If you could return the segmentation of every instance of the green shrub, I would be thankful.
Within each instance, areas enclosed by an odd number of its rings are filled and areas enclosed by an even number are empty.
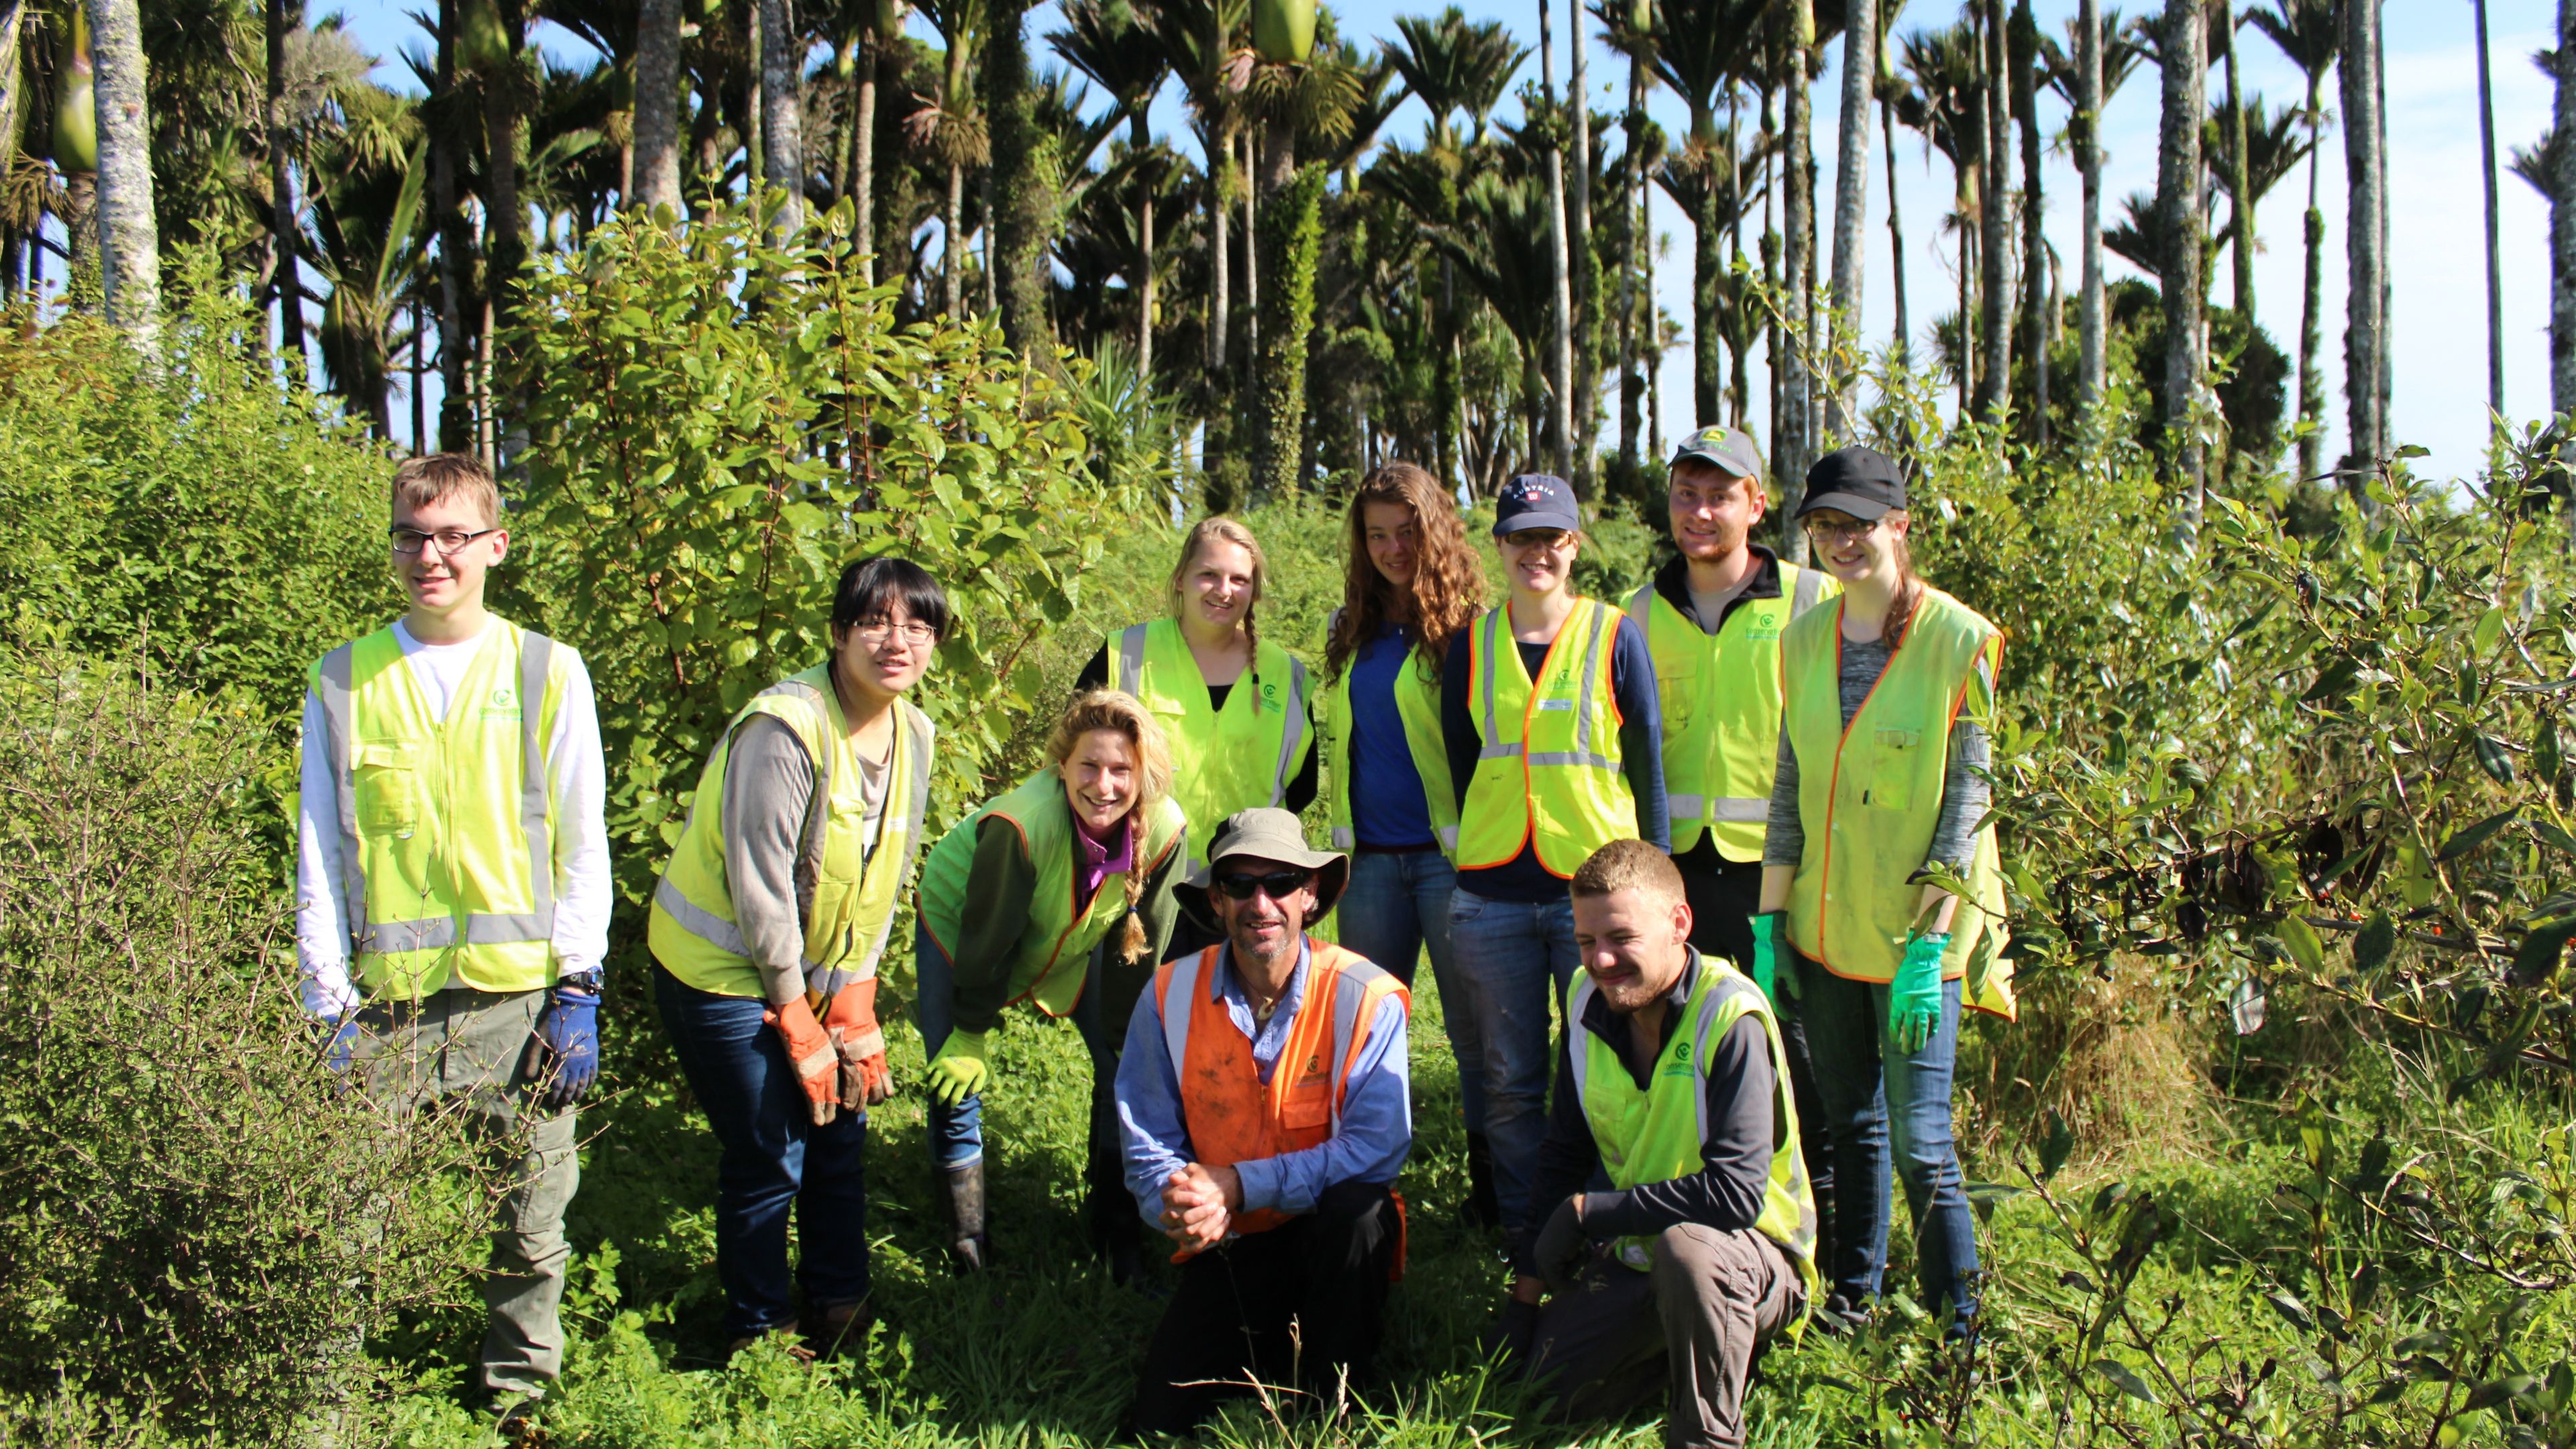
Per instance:
[[[388,1129],[360,1096],[341,1092],[296,1004],[293,946],[255,813],[271,749],[269,727],[251,690],[202,695],[138,680],[131,671],[52,654],[10,656],[0,671],[0,1061],[0,1316],[0,1423],[49,1441],[150,1430],[265,1439],[362,1387],[361,1342],[396,1312],[457,1294],[484,1221],[449,1123]]]

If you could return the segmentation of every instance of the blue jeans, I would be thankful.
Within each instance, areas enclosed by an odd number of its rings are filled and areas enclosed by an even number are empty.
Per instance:
[[[1450,911],[1456,871],[1437,848],[1399,852],[1358,851],[1351,856],[1348,885],[1334,910],[1339,944],[1413,984],[1419,954],[1427,948],[1446,1033],[1456,1062],[1465,1127],[1471,1134],[1485,1131],[1485,1088],[1482,1044],[1467,997],[1458,981],[1453,961]]]
[[[1902,1180],[1917,1239],[1917,1271],[1924,1307],[1950,1302],[1954,1326],[1965,1327],[1974,1309],[1979,1260],[1953,1137],[1951,1095],[1961,1007],[1960,982],[1944,982],[1941,1019],[1929,1043],[1912,1055],[1897,1053],[1887,1033],[1889,986],[1840,978],[1800,954],[1796,961],[1803,1018],[1834,1162],[1835,1234],[1832,1261],[1824,1266],[1828,1289],[1855,1307],[1881,1290],[1891,1209],[1891,1172]]]
[[[654,982],[659,1013],[689,1084],[721,1147],[717,1195],[716,1254],[719,1279],[728,1300],[724,1323],[728,1337],[745,1337],[786,1326],[795,1320],[788,1264],[788,1219],[793,1205],[802,1252],[798,1276],[807,1304],[820,1309],[864,1300],[870,1292],[864,1167],[865,1113],[841,1113],[830,1125],[815,1127],[779,1035],[763,1023],[764,1003],[758,999],[717,995],[688,986],[656,964]]]
[[[1453,894],[1450,915],[1455,975],[1470,1006],[1481,1043],[1485,1081],[1485,1129],[1491,1149],[1496,1195],[1506,1241],[1514,1241],[1533,1225],[1529,1192],[1548,1125],[1548,1090],[1557,1055],[1553,1025],[1578,962],[1569,897],[1561,896],[1543,904],[1492,900],[1460,885]]]
[[[1115,1074],[1127,1023],[1125,1012],[1113,1024],[1108,1020],[1114,1009],[1102,986],[1104,945],[1092,953],[1083,990],[1070,1016],[1090,1053],[1093,1071],[1088,1172],[1095,1200],[1105,1189],[1123,1203],[1125,1197],[1113,1096]],[[923,1036],[927,1057],[935,1060],[954,1027],[954,975],[949,958],[924,926],[916,929],[916,999],[913,1012]],[[980,1093],[968,1096],[952,1107],[932,1097],[927,1105],[928,1139],[935,1167],[952,1172],[981,1162],[984,1154]]]

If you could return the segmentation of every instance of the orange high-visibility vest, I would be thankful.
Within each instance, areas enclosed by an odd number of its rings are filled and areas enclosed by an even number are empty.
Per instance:
[[[1208,992],[1222,946],[1159,967],[1153,991],[1161,1014],[1165,1045],[1179,1082],[1185,1127],[1195,1161],[1211,1166],[1229,1166],[1320,1146],[1338,1127],[1349,1076],[1382,1000],[1393,995],[1410,1011],[1409,992],[1397,978],[1348,950],[1308,938],[1309,974],[1289,1037],[1268,1084],[1261,1083],[1249,1040]],[[1235,1216],[1231,1225],[1241,1233],[1264,1231],[1288,1220],[1288,1214],[1268,1209]]]

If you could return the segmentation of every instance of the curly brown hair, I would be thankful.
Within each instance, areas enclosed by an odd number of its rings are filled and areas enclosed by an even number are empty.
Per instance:
[[[1485,603],[1485,576],[1465,537],[1453,501],[1428,471],[1412,463],[1397,461],[1380,465],[1364,478],[1349,504],[1345,534],[1345,596],[1326,644],[1325,680],[1337,679],[1364,642],[1374,637],[1389,617],[1395,590],[1370,561],[1366,544],[1365,509],[1372,503],[1400,505],[1412,512],[1418,534],[1418,562],[1409,593],[1415,650],[1431,679],[1438,680],[1452,638],[1469,624]]]

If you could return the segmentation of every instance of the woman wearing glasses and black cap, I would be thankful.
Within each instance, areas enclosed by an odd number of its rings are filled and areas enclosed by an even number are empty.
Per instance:
[[[1951,1084],[1962,1004],[2011,1016],[2000,876],[1985,769],[2002,635],[1991,622],[1913,572],[1906,483],[1891,460],[1867,448],[1844,448],[1814,464],[1797,518],[1814,540],[1814,557],[1843,587],[1839,603],[1805,612],[1783,634],[1784,691],[1780,743],[1754,933],[1756,978],[1800,1000],[1835,1165],[1836,1230],[1822,1321],[1829,1329],[1855,1321],[1879,1290],[1885,1264],[1891,1152],[1913,1216],[1924,1304],[1948,1303],[1954,1331],[1966,1331],[1975,1308],[1977,1253],[1952,1135]]]
[[[1552,1012],[1577,966],[1568,880],[1591,854],[1613,839],[1640,838],[1668,849],[1656,678],[1644,631],[1613,605],[1576,594],[1572,568],[1582,545],[1581,518],[1570,485],[1550,475],[1521,475],[1503,488],[1493,529],[1510,594],[1502,608],[1486,610],[1453,638],[1442,674],[1443,734],[1460,809],[1451,915],[1453,963],[1483,1044],[1486,1086],[1485,1123],[1505,1240],[1516,1244],[1533,1228],[1528,1192],[1546,1130],[1547,1092],[1553,1063]]]
[[[680,1064],[720,1143],[716,1255],[735,1347],[796,1322],[787,1258],[790,1210],[799,1217],[803,1294],[817,1337],[829,1344],[864,1336],[869,1274],[863,1157],[867,1110],[890,1094],[884,1042],[874,1008],[878,964],[919,844],[932,769],[933,725],[903,697],[922,679],[951,620],[946,595],[927,571],[901,558],[875,557],[849,564],[835,589],[828,659],[757,694],[721,736],[702,773],[690,815],[655,893],[649,923],[657,1002]]]

